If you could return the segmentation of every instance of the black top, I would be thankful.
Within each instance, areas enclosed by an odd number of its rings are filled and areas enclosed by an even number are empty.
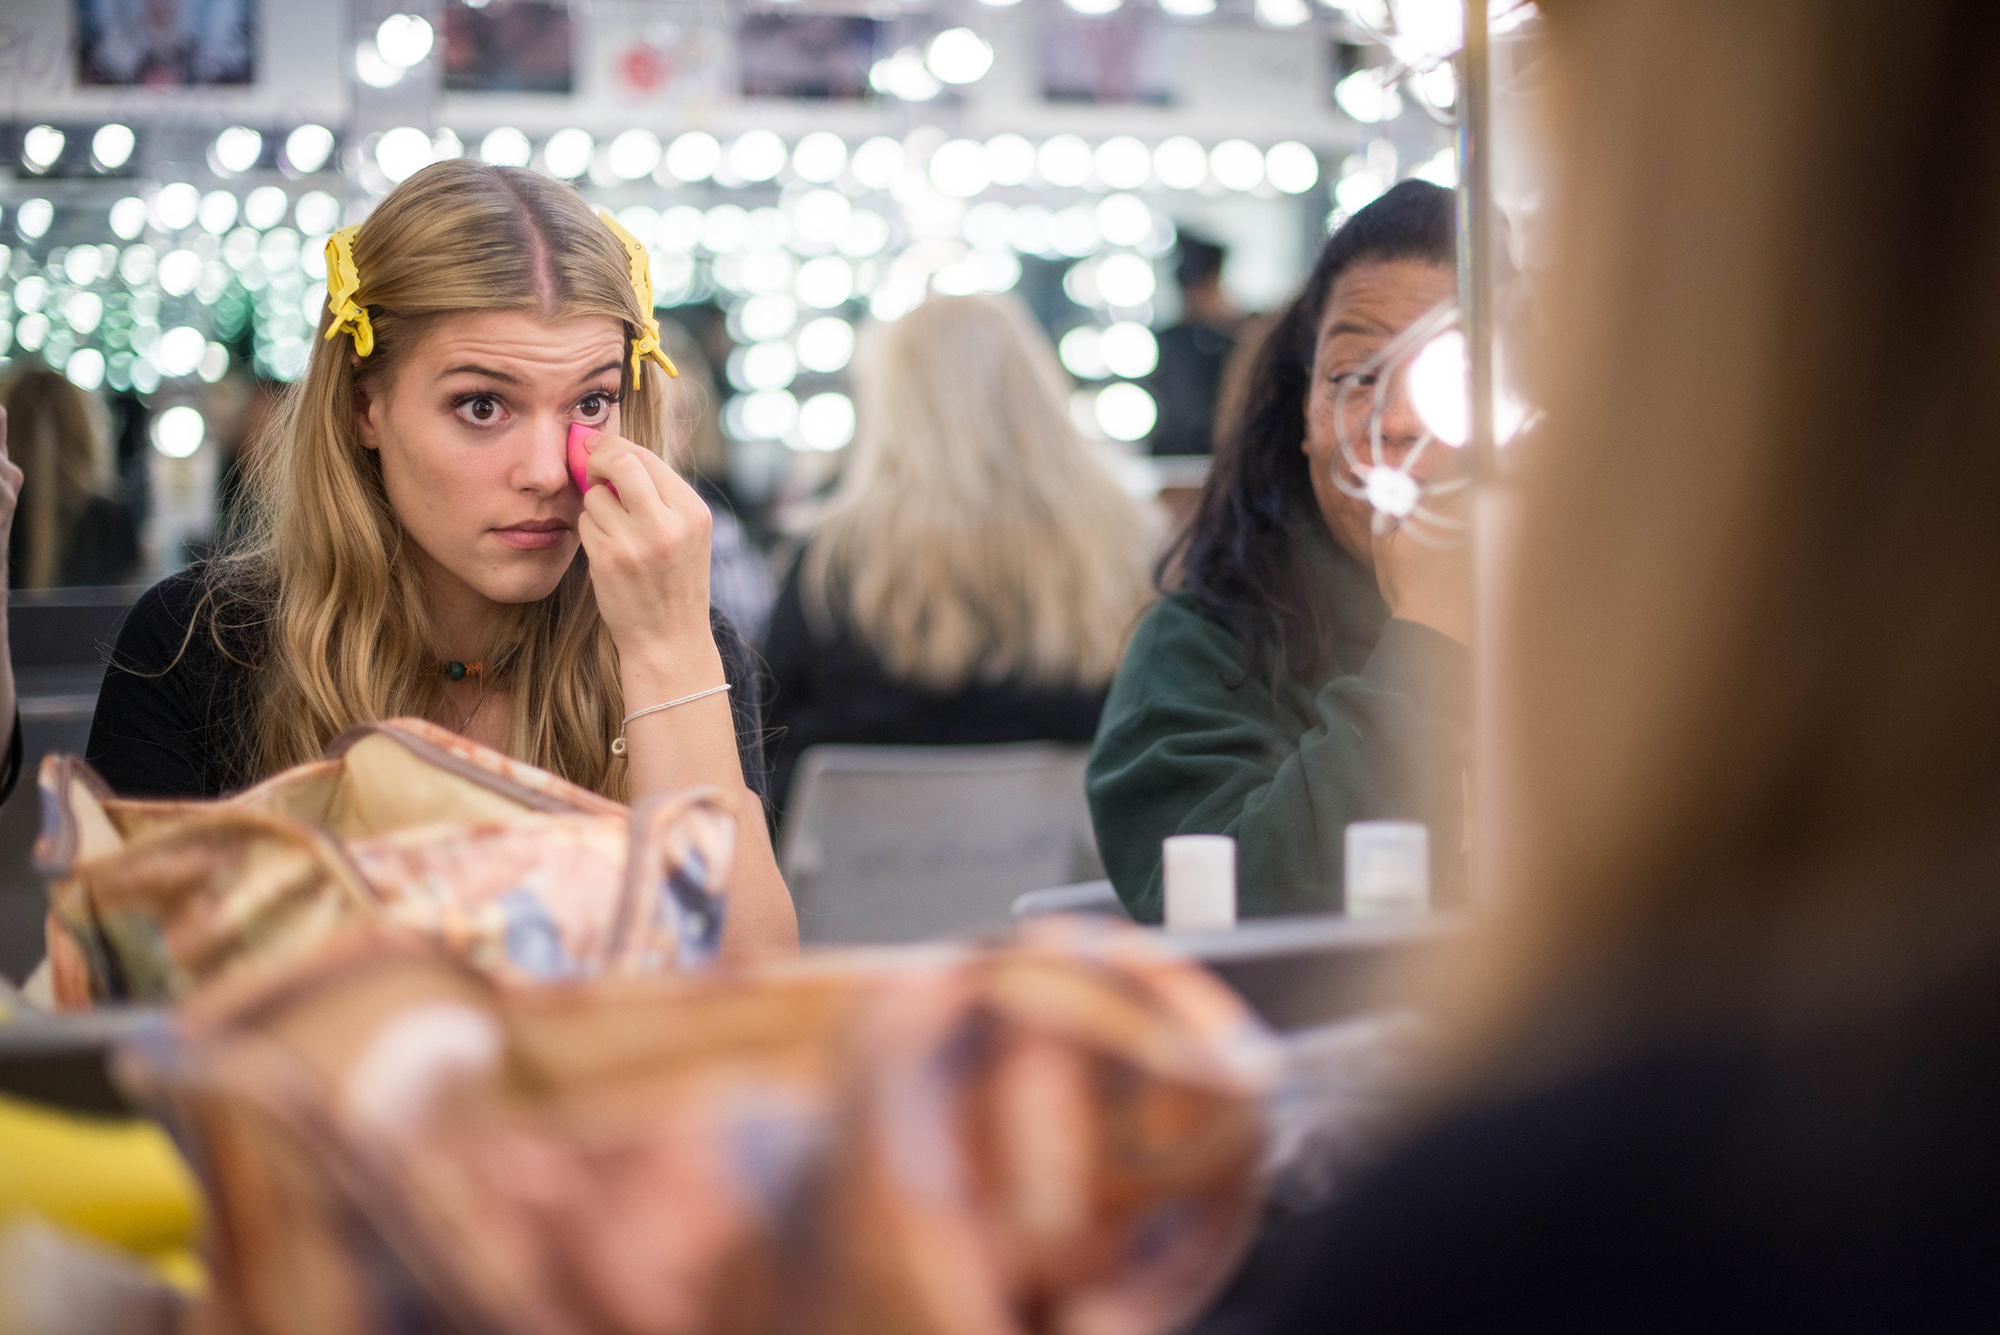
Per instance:
[[[1280,1316],[1244,1328],[1273,1332],[2000,1331],[2000,965],[1988,964],[1894,1014],[1778,1041],[1729,1032],[1643,1047],[1550,1089],[1471,1111],[1425,1135],[1311,1224],[1318,1236],[1297,1250]]]
[[[1203,455],[1212,454],[1214,418],[1224,372],[1235,341],[1231,333],[1198,324],[1177,324],[1158,336],[1158,363],[1148,382],[1159,408],[1158,420],[1150,438],[1150,452],[1155,455]]]
[[[100,494],[88,497],[66,539],[54,582],[58,586],[99,586],[123,584],[138,573],[140,554],[137,520],[130,508],[117,500]],[[9,535],[9,571],[25,570],[27,526],[16,522]]]
[[[97,702],[85,757],[117,794],[140,797],[218,797],[246,785],[248,741],[243,732],[256,691],[254,663],[262,657],[264,624],[232,607],[220,616],[228,654],[218,647],[206,619],[189,633],[201,596],[204,566],[197,565],[161,581],[140,598],[122,627]],[[731,703],[746,784],[762,798],[766,796],[758,684],[749,651],[726,618],[712,610],[711,621],[727,679],[732,683]]]
[[[874,651],[856,639],[836,606],[831,638],[817,637],[806,620],[799,583],[804,552],[789,571],[773,609],[764,657],[774,682],[768,718],[771,728],[769,748],[774,799],[782,808],[794,765],[804,749],[820,744],[974,745],[1027,741],[1086,743],[1093,738],[1107,687],[1029,685],[1018,681],[972,682],[956,690],[939,691],[893,678]]]

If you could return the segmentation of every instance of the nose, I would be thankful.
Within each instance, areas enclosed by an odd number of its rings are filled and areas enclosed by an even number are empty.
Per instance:
[[[1382,405],[1380,429],[1383,450],[1397,463],[1426,431],[1426,426],[1416,411],[1409,395],[1407,369],[1402,369],[1395,376]]]
[[[515,484],[518,489],[541,496],[553,496],[572,484],[568,473],[566,453],[569,421],[565,415],[550,415],[537,418],[524,434],[525,444],[515,466]]]

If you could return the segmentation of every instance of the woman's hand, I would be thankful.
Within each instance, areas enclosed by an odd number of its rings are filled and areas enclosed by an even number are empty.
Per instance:
[[[1375,574],[1381,592],[1394,617],[1426,625],[1469,646],[1472,638],[1472,577],[1469,544],[1461,543],[1445,549],[1418,541],[1404,525],[1392,522],[1386,529],[1377,529],[1372,538]]]
[[[703,644],[713,653],[709,608],[710,513],[698,494],[663,459],[621,437],[602,433],[591,440],[586,477],[594,484],[586,492],[577,531],[588,557],[599,610],[620,652],[626,658],[683,660]]]
[[[710,513],[693,489],[661,458],[616,435],[602,434],[591,440],[586,472],[587,488],[577,530],[588,557],[599,610],[619,651],[621,685],[627,714],[720,685],[726,679],[709,614]],[[717,789],[737,812],[737,846],[721,956],[732,963],[797,952],[797,932],[791,900],[778,871],[761,805],[744,782],[730,698],[720,693],[632,721],[626,731],[630,798],[705,786]]]

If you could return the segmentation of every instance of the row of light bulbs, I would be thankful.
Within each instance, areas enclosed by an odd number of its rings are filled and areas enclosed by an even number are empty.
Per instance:
[[[219,177],[233,177],[253,170],[263,158],[266,137],[255,129],[239,125],[222,130],[207,150],[208,165]],[[281,142],[280,167],[291,175],[310,175],[325,168],[335,144],[333,132],[323,125],[308,123],[293,128]],[[115,121],[96,128],[90,139],[90,164],[100,172],[118,171],[130,161],[138,140],[132,127]],[[31,174],[43,174],[56,165],[68,145],[68,135],[58,127],[41,123],[24,132],[21,147],[21,163]]]
[[[855,343],[852,323],[831,311],[863,292],[847,253],[875,254],[889,238],[879,216],[826,191],[792,198],[789,221],[779,209],[628,207],[620,221],[656,248],[656,270],[665,296],[693,277],[692,251],[714,253],[716,282],[732,293],[731,333],[745,343],[722,370],[750,402],[731,412],[738,433],[764,433],[775,420],[792,423],[778,434],[798,448],[833,449],[845,443],[832,402],[817,394],[801,405],[788,396],[800,372],[835,373],[846,367]],[[235,276],[254,292],[278,297],[257,354],[269,373],[290,379],[303,369],[305,344],[321,307],[324,272],[319,236],[339,219],[339,203],[322,191],[306,192],[291,209],[281,187],[261,186],[240,202],[226,190],[202,196],[180,183],[144,201],[132,196],[111,207],[113,232],[130,241],[150,224],[175,232],[197,221],[218,240],[156,252],[151,245],[74,245],[51,255],[50,277],[25,274],[12,292],[16,342],[34,351],[64,330],[88,339],[109,309],[92,287],[115,274],[140,303],[193,296],[211,305]],[[1053,241],[1085,254],[1101,241],[1159,251],[1158,217],[1134,195],[1116,195],[1057,215],[1035,205],[980,204],[965,214],[963,235],[972,252],[947,264],[906,251],[871,283],[870,312],[890,319],[921,298],[922,289],[1004,291],[1018,282],[1021,268],[1008,247],[1050,248]],[[131,353],[67,347],[58,359],[78,385],[156,388],[161,378],[218,377],[227,366],[226,352],[191,326],[174,326]],[[1070,332],[1059,347],[1063,363],[1082,380],[1145,376],[1157,362],[1157,348],[1144,325],[1128,318],[1101,330],[1091,325]],[[1153,297],[1152,266],[1140,255],[1117,253],[1071,267],[1063,285],[1081,305],[1139,310]],[[1112,385],[1078,391],[1077,418],[1099,434],[1133,440],[1151,430],[1154,408],[1144,392]],[[783,246],[813,247],[834,237],[842,253],[795,261]],[[871,238],[851,227],[857,217],[877,222]],[[289,212],[306,235],[281,225]]]
[[[295,216],[300,230],[308,234],[329,232],[338,225],[342,210],[338,199],[322,190],[307,191],[294,203],[282,187],[272,185],[255,188],[240,199],[230,190],[201,191],[189,183],[175,182],[160,187],[149,201],[130,195],[115,202],[108,211],[109,229],[122,240],[135,240],[149,225],[172,234],[199,223],[203,230],[220,236],[240,222],[264,232],[280,225],[289,212]],[[46,198],[35,197],[22,201],[14,210],[14,228],[23,239],[36,240],[46,234],[54,219],[54,204]]]
[[[586,177],[603,186],[651,180],[665,186],[713,181],[725,185],[758,185],[777,181],[789,166],[791,178],[813,185],[848,180],[865,189],[890,190],[903,177],[913,155],[905,141],[881,134],[853,146],[832,131],[812,131],[790,146],[774,131],[754,128],[724,143],[705,131],[687,131],[666,142],[647,128],[628,128],[603,144],[581,127],[557,130],[537,148],[524,131],[504,125],[482,136],[475,151],[482,161],[511,167],[536,165],[561,180]],[[1227,139],[1208,147],[1188,136],[1172,136],[1152,146],[1133,136],[1114,136],[1094,145],[1074,133],[1057,134],[1037,144],[1011,131],[986,140],[950,139],[933,150],[924,169],[941,192],[967,199],[989,188],[1039,184],[1059,188],[1100,187],[1124,191],[1155,185],[1177,190],[1220,189],[1247,193],[1267,185],[1284,194],[1303,194],[1319,182],[1318,154],[1300,141],[1284,141],[1263,149],[1244,139]],[[449,128],[433,135],[409,125],[385,131],[374,143],[375,165],[391,183],[399,183],[436,160],[465,154],[465,142]]]
[[[1041,184],[1067,188],[1097,183],[1112,189],[1133,189],[1152,184],[1185,191],[1212,183],[1229,191],[1253,191],[1267,182],[1284,194],[1310,191],[1319,175],[1317,155],[1303,143],[1285,140],[1263,151],[1245,139],[1227,139],[1207,148],[1189,136],[1172,136],[1151,147],[1133,136],[1111,136],[1094,147],[1078,135],[1064,133],[1035,144],[1020,134],[1004,133],[982,141],[951,139],[933,155],[932,172],[954,186],[946,192],[970,196],[990,186]],[[790,147],[773,131],[755,128],[724,144],[706,131],[688,131],[667,142],[646,128],[628,128],[601,145],[588,131],[571,126],[551,134],[541,145],[540,165],[553,176],[607,185],[651,178],[663,185],[705,182],[760,184],[776,180],[788,165],[797,180],[829,184],[846,174],[863,187],[887,190],[903,172],[908,152],[902,140],[873,136],[852,149],[842,137],[827,131],[810,132]],[[464,141],[448,129],[433,135],[408,125],[385,131],[375,143],[375,163],[391,182],[399,182],[436,159],[464,154]],[[222,130],[208,149],[209,166],[225,179],[252,171],[264,157],[265,136],[240,124]],[[279,165],[293,175],[311,175],[326,167],[336,141],[331,130],[316,123],[292,128],[283,141]],[[490,163],[525,167],[536,161],[535,145],[521,129],[503,126],[489,132],[478,142],[478,157]],[[91,162],[102,171],[118,170],[129,161],[137,140],[130,126],[110,122],[92,135]],[[64,131],[44,123],[23,134],[21,161],[34,174],[45,172],[60,159],[68,139]],[[1350,92],[1355,119],[1380,120],[1382,98],[1395,96],[1393,89],[1365,92],[1352,78],[1373,75],[1363,70],[1340,86]]]

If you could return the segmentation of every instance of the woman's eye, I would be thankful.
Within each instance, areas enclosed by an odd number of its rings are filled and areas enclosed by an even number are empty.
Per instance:
[[[499,421],[503,415],[502,405],[496,396],[486,394],[475,394],[460,400],[456,408],[461,418],[475,425],[490,425]]]
[[[580,400],[577,406],[576,415],[579,420],[588,421],[598,420],[608,415],[609,409],[616,400],[614,396],[603,393],[591,393]]]
[[[1356,371],[1337,373],[1331,377],[1331,382],[1337,386],[1345,385],[1363,388],[1374,386],[1378,379],[1377,375]]]

